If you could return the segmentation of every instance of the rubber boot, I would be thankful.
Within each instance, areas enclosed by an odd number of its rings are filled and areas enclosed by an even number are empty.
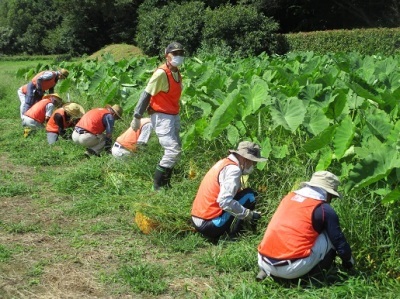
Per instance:
[[[170,189],[168,188],[172,188],[171,184],[170,183],[172,174],[172,170],[174,169],[170,168],[164,168],[165,172],[163,178],[163,185],[164,187]]]
[[[154,175],[153,190],[157,191],[161,189],[165,184],[166,168],[163,167],[159,165],[157,165],[156,170]]]

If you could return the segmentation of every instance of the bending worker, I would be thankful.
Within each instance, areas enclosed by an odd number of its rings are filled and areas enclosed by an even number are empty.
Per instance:
[[[151,122],[150,118],[140,118],[140,126],[139,130],[135,131],[130,127],[123,133],[117,138],[112,149],[112,155],[117,158],[120,158],[132,156],[133,153],[137,151],[140,146],[147,145],[148,140],[149,140],[152,128]]]
[[[193,225],[197,231],[206,237],[212,240],[216,239],[226,233],[231,237],[234,237],[241,231],[243,220],[255,223],[261,216],[260,212],[254,211],[256,202],[256,192],[249,188],[242,189],[241,176],[250,174],[253,170],[256,163],[266,161],[260,154],[260,147],[256,144],[248,141],[244,141],[239,143],[237,150],[230,150],[230,155],[216,163],[206,174],[201,183],[194,201],[191,212]]]
[[[21,102],[21,106],[20,110],[22,115],[31,107],[42,98],[46,90],[50,94],[54,94],[54,88],[58,81],[58,80],[68,78],[69,73],[66,69],[62,69],[58,71],[43,71],[34,76],[34,78],[28,84],[23,86],[18,90],[18,94],[20,98]],[[25,94],[25,98],[24,102],[22,102],[21,94]]]
[[[121,118],[123,112],[121,107],[119,105],[107,106],[104,108],[95,108],[85,113],[76,125],[72,134],[72,138],[74,142],[87,148],[85,154],[87,157],[94,156],[100,156],[101,151],[105,149],[107,153],[111,153],[112,137],[115,121]]]
[[[330,269],[337,253],[341,259],[343,267],[349,269],[353,267],[354,263],[351,249],[339,225],[339,218],[330,204],[333,198],[341,197],[337,190],[339,183],[338,177],[327,171],[318,171],[313,174],[310,182],[303,182],[300,189],[290,193],[283,198],[272,218],[261,242],[258,247],[258,263],[260,270],[256,280],[261,280],[268,276],[290,279],[300,278],[305,275],[311,276],[320,273],[325,269]]]

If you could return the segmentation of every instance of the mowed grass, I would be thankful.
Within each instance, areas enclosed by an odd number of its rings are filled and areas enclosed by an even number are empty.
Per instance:
[[[19,102],[16,91],[25,81],[14,76],[18,69],[37,65],[36,61],[0,61],[0,70],[0,298],[400,298],[399,221],[395,210],[383,206],[368,192],[346,196],[333,204],[340,216],[343,229],[354,250],[357,266],[352,273],[340,272],[340,279],[328,282],[313,281],[290,285],[282,285],[270,280],[258,283],[254,280],[257,273],[257,248],[270,218],[281,198],[294,184],[308,178],[303,166],[307,161],[295,164],[282,160],[270,160],[264,171],[256,171],[248,183],[257,186],[259,181],[267,182],[267,189],[260,192],[259,210],[264,213],[256,233],[248,232],[235,242],[221,241],[217,244],[208,243],[190,228],[190,207],[202,177],[211,165],[227,154],[228,146],[216,140],[206,144],[200,142],[195,149],[183,152],[182,161],[175,167],[171,190],[155,193],[151,191],[153,171],[162,153],[157,140],[153,134],[145,151],[122,163],[106,155],[98,158],[86,159],[83,154],[84,150],[67,140],[60,140],[54,147],[47,144],[45,132],[40,131],[28,138],[23,138],[19,115]],[[134,221],[138,211],[155,222],[157,227],[148,234],[142,233]],[[131,116],[125,115],[123,120],[117,122],[114,139],[129,126]],[[76,100],[88,110],[84,95]]]

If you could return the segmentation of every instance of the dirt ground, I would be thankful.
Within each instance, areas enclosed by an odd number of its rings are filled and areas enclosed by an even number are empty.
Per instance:
[[[25,196],[5,197],[0,197],[0,244],[11,250],[11,258],[4,262],[0,262],[0,298],[140,298],[127,290],[119,294],[113,294],[113,290],[99,280],[99,271],[112,271],[115,263],[111,262],[115,255],[112,240],[125,237],[116,232],[111,236],[100,236],[95,234],[84,235],[85,243],[95,242],[101,242],[103,246],[95,246],[94,249],[74,244],[74,236],[64,236],[62,232],[78,230],[81,225],[71,216],[66,217],[60,210],[52,209],[50,205],[57,205],[60,201],[67,202],[71,200],[68,196],[58,197],[43,190],[40,195],[41,200],[33,199]],[[6,156],[1,156],[0,161],[2,172],[10,172],[28,184],[30,183],[30,174],[34,173],[29,167],[14,165],[8,161]],[[100,218],[95,221],[102,221]]]

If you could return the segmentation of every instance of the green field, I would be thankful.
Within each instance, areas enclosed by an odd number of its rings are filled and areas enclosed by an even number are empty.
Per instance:
[[[357,264],[355,270],[350,273],[339,271],[340,279],[333,281],[311,281],[290,285],[283,285],[270,280],[259,283],[254,280],[257,273],[257,248],[270,218],[281,198],[315,166],[306,161],[296,161],[292,156],[285,159],[271,159],[263,170],[256,170],[249,180],[250,185],[258,186],[260,193],[259,209],[263,214],[256,233],[248,232],[235,242],[222,240],[217,244],[211,244],[190,229],[189,221],[191,204],[202,177],[211,165],[226,154],[230,146],[225,140],[200,140],[185,151],[174,173],[171,190],[155,193],[151,191],[153,171],[162,153],[157,140],[153,134],[145,151],[124,163],[116,161],[110,156],[88,159],[82,154],[85,150],[66,140],[61,140],[54,146],[49,146],[43,131],[24,139],[19,117],[19,102],[16,90],[27,81],[15,75],[18,69],[34,67],[42,61],[30,61],[0,61],[0,298],[400,298],[400,247],[398,210],[381,204],[371,193],[361,190],[332,203],[340,217],[343,230],[353,250]],[[135,223],[135,216],[139,211],[158,223],[158,228],[145,235]],[[71,89],[72,100],[80,103],[87,109],[104,104],[102,99],[89,99]],[[129,126],[131,116],[126,114],[117,124],[114,139]],[[260,187],[259,181],[266,182],[266,189]]]

